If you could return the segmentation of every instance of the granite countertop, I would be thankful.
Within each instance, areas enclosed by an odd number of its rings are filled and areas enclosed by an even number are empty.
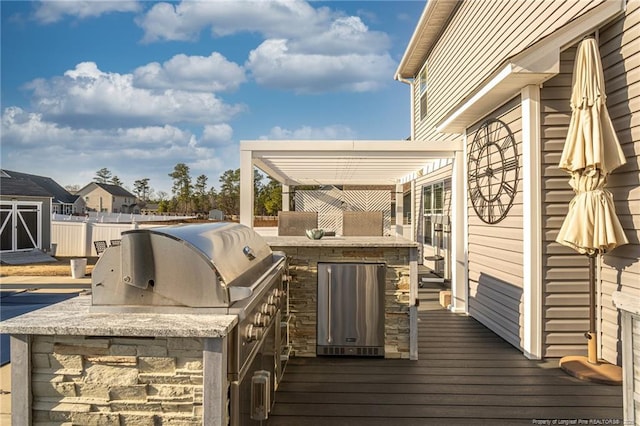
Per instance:
[[[190,337],[215,338],[227,336],[237,323],[238,319],[236,315],[214,314],[195,314],[137,313],[102,313],[90,311],[91,297],[83,295],[34,311],[0,322],[0,333],[38,335],[64,335],[148,337],[156,336],[167,337]]]
[[[347,237],[343,236],[327,237],[317,240],[310,239],[305,236],[265,236],[264,239],[271,247],[283,247],[287,246],[294,247],[365,247],[369,248],[378,247],[418,247],[417,243],[404,238],[391,236],[365,237],[352,236]]]

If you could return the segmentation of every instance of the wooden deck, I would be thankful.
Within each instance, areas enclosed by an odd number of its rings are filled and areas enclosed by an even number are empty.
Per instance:
[[[445,425],[468,424],[555,424],[604,424],[622,424],[622,388],[583,382],[567,375],[557,367],[557,360],[541,362],[527,360],[520,352],[472,318],[454,314],[440,308],[437,302],[439,288],[433,287],[420,290],[421,301],[418,361],[348,358],[292,358],[288,364],[284,378],[276,394],[276,404],[267,422],[269,426],[280,425],[312,426],[317,425],[365,425],[406,426],[432,424]]]

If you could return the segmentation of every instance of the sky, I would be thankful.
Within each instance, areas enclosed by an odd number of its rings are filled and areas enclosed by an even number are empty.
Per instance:
[[[209,187],[219,188],[219,177],[227,170],[239,168],[239,141],[244,140],[317,140],[354,139],[367,140],[406,139],[410,134],[410,87],[393,79],[396,70],[425,5],[424,1],[349,1],[255,0],[152,2],[124,1],[1,1],[1,20],[1,163],[3,169],[51,177],[62,186],[84,186],[95,179],[97,169],[107,168],[131,191],[135,181],[147,177],[152,190],[171,194],[171,174],[178,163],[186,163],[193,181],[205,174]]]

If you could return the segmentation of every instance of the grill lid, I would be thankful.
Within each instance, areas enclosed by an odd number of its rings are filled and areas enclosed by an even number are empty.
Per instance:
[[[264,240],[252,229],[236,223],[208,223],[204,224],[186,224],[122,232],[121,246],[110,248],[103,253],[92,274],[93,305],[179,305],[195,307],[224,307],[251,295],[255,284],[261,276],[279,261]]]
[[[171,262],[171,253],[163,253],[162,248],[162,236],[181,242],[184,246],[203,258],[212,265],[223,284],[227,286],[238,285],[248,285],[272,264],[271,250],[262,237],[249,227],[235,223],[218,222],[203,224],[184,224],[153,228],[127,231],[122,233],[122,244],[125,251],[128,243],[132,243],[132,248],[138,248],[137,244],[145,244],[143,240],[153,240],[156,247],[150,247],[154,253],[155,261],[162,261]],[[166,258],[158,259],[158,254]]]

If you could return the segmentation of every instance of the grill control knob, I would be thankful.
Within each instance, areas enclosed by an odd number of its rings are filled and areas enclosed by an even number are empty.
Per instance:
[[[263,327],[269,324],[271,318],[269,315],[258,312],[255,316],[254,319],[254,325],[259,327]]]
[[[251,342],[257,340],[258,340],[262,337],[263,333],[263,329],[261,327],[257,327],[252,324],[250,324],[246,326],[245,331],[245,339],[247,342]]]
[[[273,316],[276,313],[277,309],[274,305],[267,303],[263,303],[261,306],[260,311],[261,313]]]
[[[279,307],[280,303],[280,298],[274,295],[270,295],[267,300],[267,303],[271,305],[273,305],[277,308]]]

